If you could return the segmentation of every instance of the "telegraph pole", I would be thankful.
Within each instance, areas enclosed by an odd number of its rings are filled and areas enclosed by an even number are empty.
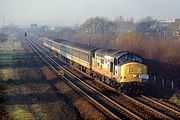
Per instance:
[[[5,23],[5,15],[2,15],[2,24],[4,27]]]
[[[1,24],[0,22],[1,26],[5,26],[5,15],[4,15],[0,13],[0,18],[1,16],[0,20],[1,18]]]
[[[3,24],[3,14],[2,16],[0,12],[1,23],[0,26],[4,25]]]

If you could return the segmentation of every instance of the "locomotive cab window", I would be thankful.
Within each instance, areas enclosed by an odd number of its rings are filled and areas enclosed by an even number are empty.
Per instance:
[[[118,63],[122,63],[127,61],[127,55],[122,55],[124,56],[120,57]]]
[[[137,55],[133,54],[125,54],[127,55],[123,55],[123,56],[119,58],[118,62],[119,64],[129,61],[133,61],[137,62],[142,63],[142,58]]]
[[[137,55],[133,54],[128,55],[130,56],[129,59],[129,61],[135,61],[141,63],[142,63],[142,58]]]
[[[140,57],[136,55],[135,57],[136,61],[142,63],[143,62],[141,57]]]

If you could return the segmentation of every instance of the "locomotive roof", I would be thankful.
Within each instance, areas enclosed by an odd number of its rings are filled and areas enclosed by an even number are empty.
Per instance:
[[[52,39],[46,38],[42,38],[42,39],[50,41],[54,41],[55,42],[60,43],[67,40],[62,39]]]
[[[107,49],[101,48],[103,49],[100,49],[94,52],[97,53],[98,56],[104,57],[106,55],[110,56],[114,58],[115,57],[119,57],[123,55],[129,53],[127,51],[123,51],[112,49]]]
[[[94,51],[98,49],[98,47],[93,46],[85,44],[79,43],[72,41],[64,41],[59,44],[61,44],[66,46],[70,46],[70,47],[82,50],[88,52]]]
[[[61,39],[53,39],[53,41],[60,43],[64,41],[68,41],[67,40]]]
[[[45,39],[56,42],[65,46],[67,46],[78,49],[88,52],[94,51],[100,48],[93,46],[89,45],[76,42],[72,41],[70,41],[62,39],[49,39],[45,38]]]
[[[113,49],[106,49],[102,48],[98,50],[94,53],[98,53],[96,54],[104,56],[107,55],[111,55],[115,52],[117,51]]]
[[[72,47],[73,48],[74,48],[86,51],[87,52],[95,51],[95,54],[96,52],[98,56],[104,57],[106,55],[113,57],[111,58],[120,57],[125,54],[127,54],[130,52],[118,50],[112,49],[99,48],[94,46],[89,45],[76,42],[72,41],[70,41],[62,39],[54,39],[52,40],[63,45]],[[51,40],[53,39],[48,39]]]

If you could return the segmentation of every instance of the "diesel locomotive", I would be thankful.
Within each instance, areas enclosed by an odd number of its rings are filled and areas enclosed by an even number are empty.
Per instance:
[[[45,38],[41,38],[41,42],[43,46],[44,46],[54,53],[60,58],[65,61],[72,66],[82,71],[96,79],[100,81],[105,83],[121,92],[131,94],[141,94],[143,91],[144,86],[146,83],[149,77],[147,73],[147,66],[143,64],[143,60],[142,57],[134,53],[126,51],[120,51],[112,49],[108,49],[100,48],[75,42],[64,40],[53,40]]]

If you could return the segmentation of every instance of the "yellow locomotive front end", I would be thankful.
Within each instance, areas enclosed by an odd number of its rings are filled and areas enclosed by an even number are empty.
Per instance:
[[[128,62],[130,63],[123,64],[120,68],[121,75],[120,79],[121,83],[132,82],[143,83],[148,79],[147,70],[147,66],[143,64],[135,62]]]
[[[147,68],[148,69],[146,65],[143,64],[143,60],[142,59],[139,55],[132,53],[126,53],[119,57],[118,57],[117,61],[117,65],[115,67],[115,78],[117,81],[117,82],[119,85],[118,89],[122,92],[124,93],[137,94],[141,94],[143,91],[144,86],[146,83],[149,77],[147,73],[148,72]]]
[[[135,62],[129,62],[124,64],[119,67],[120,75],[118,79],[118,83],[119,81],[121,85],[121,91],[125,93],[130,93],[134,95],[135,94],[141,94],[144,88],[144,86],[146,83],[149,77],[147,73],[147,66],[141,63]]]

